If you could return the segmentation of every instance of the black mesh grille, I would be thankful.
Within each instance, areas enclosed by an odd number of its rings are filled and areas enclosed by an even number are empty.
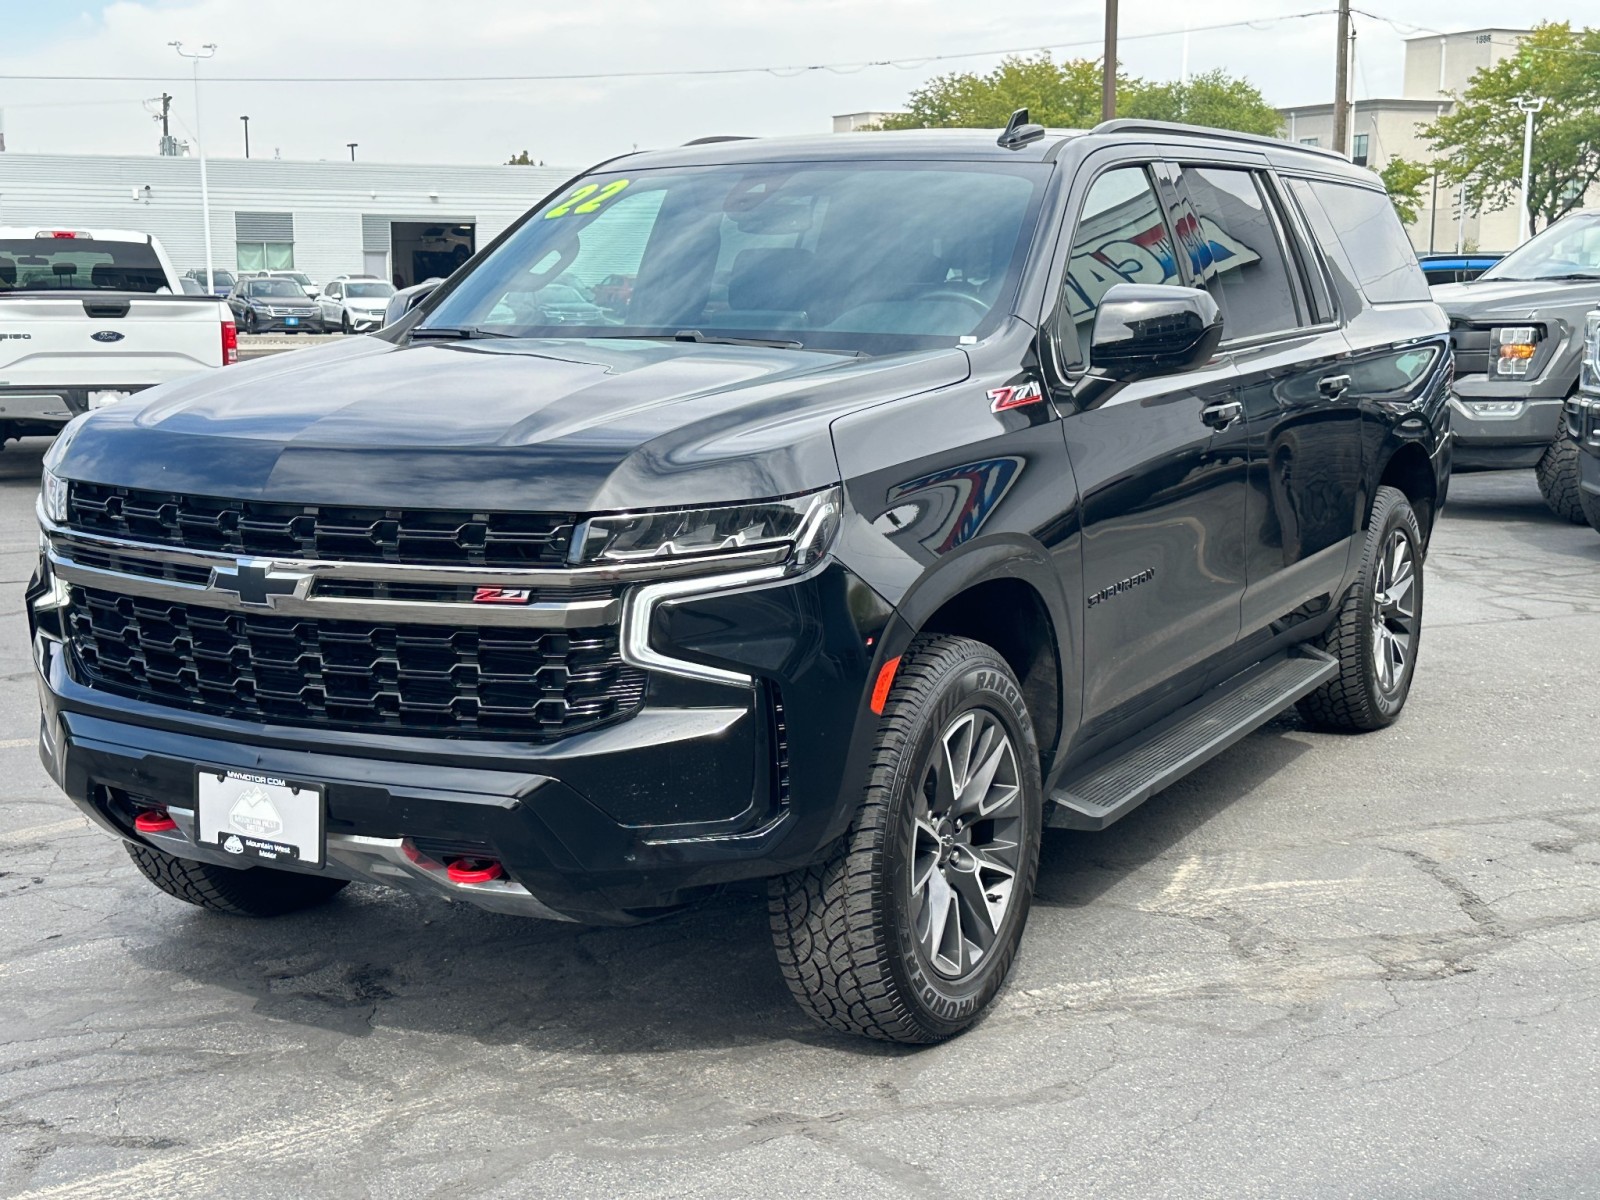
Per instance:
[[[69,632],[78,669],[89,686],[151,702],[238,719],[349,730],[545,740],[568,736],[632,714],[642,703],[646,677],[620,660],[615,629],[566,630],[471,628],[305,619],[241,613],[130,597],[74,586],[71,597]]]
[[[565,561],[575,522],[573,514],[476,512],[422,509],[388,509],[306,505],[232,500],[132,489],[75,481],[70,485],[68,526],[76,530],[152,544],[233,554],[430,565],[465,565],[508,568],[559,565]]]

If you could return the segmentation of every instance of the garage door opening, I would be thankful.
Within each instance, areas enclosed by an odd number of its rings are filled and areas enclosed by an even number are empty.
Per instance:
[[[437,222],[393,221],[391,225],[391,283],[403,288],[433,277],[445,278],[471,256],[476,248],[476,222]]]

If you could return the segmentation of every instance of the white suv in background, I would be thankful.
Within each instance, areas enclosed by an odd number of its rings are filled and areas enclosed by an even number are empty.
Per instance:
[[[317,318],[319,326],[325,331],[338,330],[346,333],[369,332],[382,326],[387,303],[396,291],[390,283],[374,278],[349,278],[330,281],[317,299]]]

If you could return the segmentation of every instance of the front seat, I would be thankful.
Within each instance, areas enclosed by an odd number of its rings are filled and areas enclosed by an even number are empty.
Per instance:
[[[813,251],[797,248],[751,248],[739,252],[733,262],[727,285],[728,310],[716,317],[716,324],[729,328],[768,329],[776,330],[804,328],[808,322],[814,287],[816,261]]]

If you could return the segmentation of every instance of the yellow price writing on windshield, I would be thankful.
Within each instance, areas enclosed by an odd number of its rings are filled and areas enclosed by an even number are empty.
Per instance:
[[[604,204],[629,186],[629,180],[621,179],[605,185],[589,184],[578,188],[558,206],[545,214],[545,219],[553,219],[571,214],[584,215],[596,212]]]

